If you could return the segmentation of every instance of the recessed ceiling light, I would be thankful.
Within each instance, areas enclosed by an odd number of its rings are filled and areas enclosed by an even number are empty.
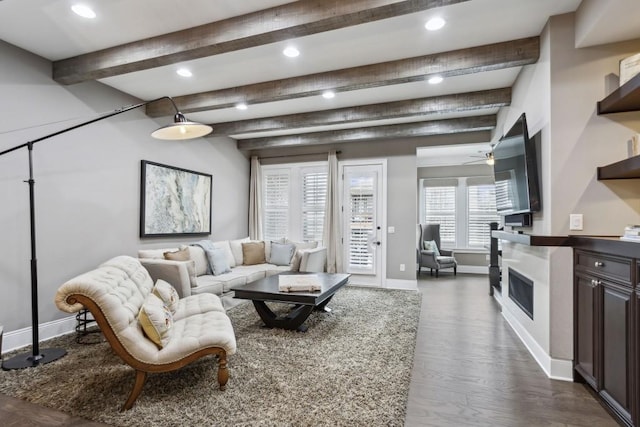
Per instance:
[[[239,103],[234,107],[239,110],[247,110],[248,108],[247,104],[245,103]]]
[[[291,58],[299,56],[300,53],[299,50],[292,46],[289,46],[283,50],[283,54],[288,57],[292,57]]]
[[[331,91],[332,90],[327,90],[322,93],[322,96],[326,99],[330,99],[335,97],[335,92]]]
[[[428,81],[429,84],[438,84],[442,82],[444,77],[437,75],[429,78]]]
[[[176,73],[179,75],[183,77],[190,77],[192,76],[192,72],[189,70],[185,68],[181,68],[176,71]]]
[[[85,5],[81,4],[76,4],[71,7],[72,11],[83,18],[92,19],[96,17],[96,13],[89,7]]]
[[[443,28],[446,23],[446,22],[443,18],[439,17],[434,17],[430,19],[429,19],[425,25],[425,28],[430,31],[435,31],[440,29]]]

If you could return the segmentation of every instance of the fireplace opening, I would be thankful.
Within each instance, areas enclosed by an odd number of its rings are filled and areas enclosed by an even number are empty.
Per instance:
[[[533,321],[533,286],[534,282],[520,273],[509,267],[509,298],[512,299]]]

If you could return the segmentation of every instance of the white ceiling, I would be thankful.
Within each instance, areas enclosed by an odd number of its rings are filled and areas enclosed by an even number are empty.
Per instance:
[[[467,2],[354,26],[199,59],[101,79],[103,83],[144,100],[168,95],[177,96],[341,69],[539,35],[550,16],[574,11],[580,6],[581,0],[472,0]],[[281,0],[193,0],[183,3],[167,0],[82,0],[99,14],[95,20],[80,19],[69,8],[76,0],[2,0],[0,4],[0,39],[53,61],[204,24],[288,3]],[[418,98],[512,86],[520,68],[502,70],[452,77],[437,86],[419,82],[340,92],[331,101],[318,96],[252,105],[244,111],[231,108],[188,114],[190,119],[210,123],[217,123]],[[640,0],[584,0],[583,9],[578,12],[586,24],[580,26],[580,41],[590,45],[640,36],[640,27],[636,19],[640,14]],[[350,124],[280,131],[258,135],[264,136],[346,128],[357,125]],[[436,15],[444,17],[448,24],[439,32],[428,32],[423,28],[427,19]],[[436,114],[415,119],[390,119],[365,125],[378,125],[445,118]],[[294,44],[302,53],[298,58],[287,58],[280,53],[287,44]],[[194,73],[192,78],[181,78],[174,72],[180,67],[187,67]],[[494,114],[495,110],[476,110],[475,115]],[[239,139],[258,136],[253,134],[233,135]],[[472,155],[486,148],[470,147]]]

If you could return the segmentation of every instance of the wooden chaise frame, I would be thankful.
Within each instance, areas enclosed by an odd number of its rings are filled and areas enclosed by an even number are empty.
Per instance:
[[[161,364],[150,364],[139,361],[130,354],[121,343],[111,328],[100,307],[91,299],[83,295],[77,294],[71,294],[66,297],[66,302],[72,305],[77,303],[81,304],[90,311],[105,337],[115,352],[122,360],[133,368],[136,372],[135,382],[128,398],[121,409],[123,411],[131,409],[141,392],[145,383],[148,373],[156,373],[167,372],[177,370],[202,357],[209,355],[213,355],[217,356],[218,364],[218,381],[220,390],[224,391],[228,382],[227,353],[222,347],[208,347],[187,355],[181,359],[171,363]]]

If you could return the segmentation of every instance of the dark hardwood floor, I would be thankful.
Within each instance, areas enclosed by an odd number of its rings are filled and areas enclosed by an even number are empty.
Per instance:
[[[500,314],[498,304],[488,296],[487,277],[460,274],[456,277],[443,273],[438,279],[428,278],[419,281],[423,302],[407,411],[406,426],[510,426],[617,426],[614,421],[581,384],[549,380]],[[0,394],[0,426],[98,426],[102,425],[77,418]]]
[[[488,293],[488,276],[442,274],[438,279],[423,275],[418,286],[423,296],[423,302],[407,409],[406,426],[591,426],[614,426],[618,425],[582,384],[553,380],[548,378],[501,315],[499,305]]]
[[[96,427],[107,426],[104,424],[98,423],[71,416],[58,411],[34,404],[15,398],[0,394],[0,426],[5,427],[39,427],[50,426]]]

